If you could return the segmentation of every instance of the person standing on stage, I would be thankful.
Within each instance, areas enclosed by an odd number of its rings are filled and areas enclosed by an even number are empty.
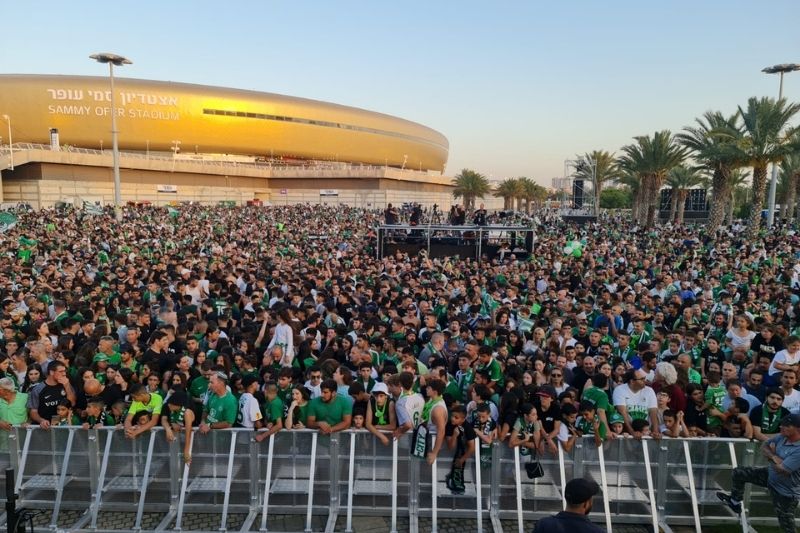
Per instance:
[[[473,224],[480,226],[487,226],[487,221],[486,219],[487,215],[487,211],[485,208],[483,203],[481,203],[479,209],[476,210],[473,216]]]
[[[386,225],[394,225],[398,223],[399,215],[397,209],[393,207],[392,203],[388,203],[386,208],[384,212],[385,222]]]

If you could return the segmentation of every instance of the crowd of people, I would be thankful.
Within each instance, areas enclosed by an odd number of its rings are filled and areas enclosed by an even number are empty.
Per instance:
[[[306,428],[329,434],[351,428],[365,428],[384,444],[411,433],[412,452],[430,461],[452,449],[453,467],[447,483],[454,492],[463,491],[463,469],[479,439],[481,463],[490,459],[492,442],[521,447],[526,455],[556,453],[559,444],[569,453],[579,436],[592,436],[596,442],[623,437],[741,437],[765,441],[778,434],[785,415],[800,413],[800,237],[789,227],[778,227],[753,243],[737,225],[709,235],[702,226],[663,226],[648,231],[621,217],[603,216],[595,223],[577,227],[540,212],[535,219],[517,214],[514,221],[537,226],[533,255],[521,261],[512,254],[494,260],[457,257],[442,260],[400,253],[376,260],[376,228],[385,213],[340,206],[208,207],[187,205],[176,208],[129,207],[119,223],[110,212],[94,216],[79,210],[44,210],[19,214],[17,224],[0,235],[0,335],[0,430],[26,423],[41,425],[121,426],[129,439],[162,425],[169,440],[196,427],[201,434],[229,427],[255,428],[258,442],[277,432]]]

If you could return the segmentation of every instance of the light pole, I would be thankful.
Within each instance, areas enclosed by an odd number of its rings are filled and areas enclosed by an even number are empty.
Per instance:
[[[109,53],[97,53],[89,57],[100,63],[107,63],[109,68],[111,107],[112,148],[113,160],[114,188],[114,201],[115,217],[119,222],[122,218],[121,205],[121,189],[119,163],[118,134],[116,123],[116,115],[114,85],[113,67],[133,64],[130,60],[122,56]]]
[[[774,223],[776,200],[777,176],[777,164],[773,162],[771,179],[768,200],[768,217],[767,226],[772,227]],[[778,100],[783,99],[783,82],[784,74],[790,72],[800,70],[800,64],[781,64],[762,69],[762,72],[769,74],[780,73],[779,92]]]
[[[173,157],[172,172],[174,172],[175,166],[175,162],[177,153],[180,151],[180,147],[181,141],[179,140],[173,140],[172,142],[173,144],[172,148],[171,148],[173,152]]]
[[[12,133],[11,128],[11,120],[9,114],[3,114],[2,116],[7,123],[8,129],[8,136],[10,155],[10,168],[13,172],[14,168],[13,147]]]

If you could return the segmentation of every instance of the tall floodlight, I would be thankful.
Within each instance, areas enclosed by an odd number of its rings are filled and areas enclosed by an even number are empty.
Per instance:
[[[118,221],[122,219],[121,204],[121,189],[119,163],[118,134],[116,123],[115,94],[114,87],[114,77],[113,70],[114,66],[122,66],[132,64],[130,60],[122,56],[109,53],[98,53],[90,56],[90,58],[100,63],[107,63],[109,67],[110,90],[111,110],[111,122],[114,186],[114,203],[115,217]]]

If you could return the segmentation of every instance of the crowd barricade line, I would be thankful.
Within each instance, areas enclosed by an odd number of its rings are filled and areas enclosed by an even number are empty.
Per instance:
[[[18,506],[51,511],[50,529],[56,530],[61,510],[84,510],[84,515],[68,530],[96,529],[100,512],[136,511],[132,531],[141,527],[145,511],[165,514],[157,529],[183,530],[186,512],[220,514],[219,530],[227,530],[230,513],[246,515],[247,529],[260,517],[260,531],[266,531],[270,514],[303,515],[306,531],[314,529],[314,516],[326,518],[325,530],[334,530],[339,513],[346,514],[346,530],[353,530],[353,517],[373,515],[391,517],[390,531],[397,531],[398,512],[408,517],[410,532],[419,531],[418,516],[430,517],[436,530],[439,518],[476,519],[480,531],[486,518],[496,532],[502,528],[501,521],[516,521],[518,531],[528,530],[530,521],[558,512],[564,506],[563,489],[566,480],[579,476],[596,480],[604,490],[590,518],[607,525],[645,522],[667,531],[670,525],[740,524],[744,533],[749,525],[776,525],[768,494],[761,488],[749,488],[745,493],[746,515],[737,516],[714,498],[716,490],[730,490],[732,468],[763,464],[757,451],[761,444],[740,439],[614,439],[597,448],[592,438],[579,439],[569,453],[559,446],[558,453],[539,456],[545,476],[527,480],[521,451],[496,442],[491,448],[491,466],[480,467],[480,442],[476,443],[475,457],[465,465],[465,493],[457,495],[446,489],[444,470],[450,468],[453,452],[444,448],[433,465],[411,457],[408,435],[385,446],[366,431],[351,430],[327,436],[311,430],[280,431],[262,443],[256,442],[254,431],[245,429],[215,430],[205,435],[194,431],[190,447],[191,463],[185,464],[183,435],[168,443],[161,427],[135,439],[126,438],[123,430],[112,428],[88,430],[75,426],[42,429],[32,426],[12,428],[0,449],[0,463],[15,469]]]

